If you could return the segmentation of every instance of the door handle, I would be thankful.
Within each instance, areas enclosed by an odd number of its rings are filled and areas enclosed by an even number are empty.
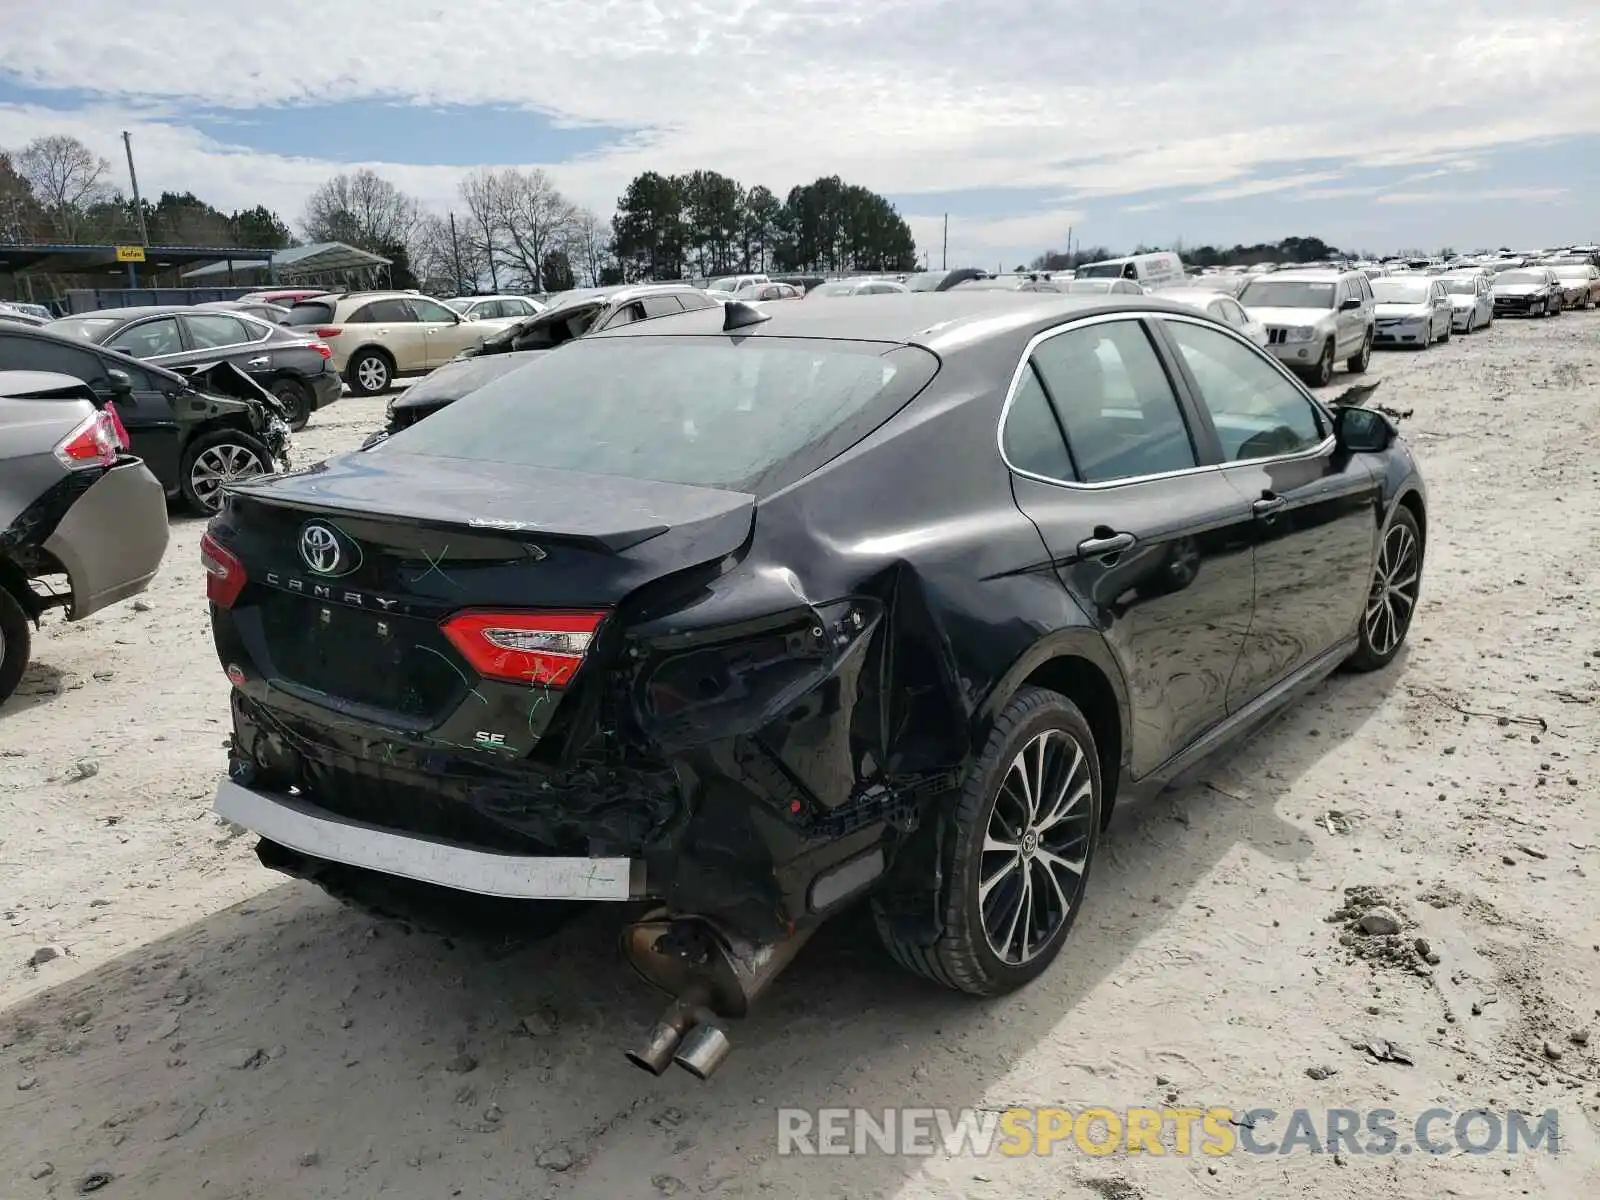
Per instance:
[[[264,367],[270,365],[271,360],[270,356],[262,355],[247,360],[246,365],[252,367]]]
[[[1265,493],[1252,503],[1252,512],[1259,517],[1270,517],[1285,506],[1286,500],[1281,496],[1271,493]]]
[[[1079,555],[1084,558],[1099,558],[1119,554],[1133,547],[1136,541],[1134,535],[1125,532],[1103,537],[1094,537],[1080,542],[1077,548]]]

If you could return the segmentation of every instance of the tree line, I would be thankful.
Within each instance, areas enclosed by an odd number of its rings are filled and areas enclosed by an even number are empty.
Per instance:
[[[142,203],[143,226],[152,244],[281,248],[305,242],[341,241],[389,258],[392,284],[450,293],[484,289],[553,292],[574,286],[754,271],[906,270],[916,266],[916,245],[909,226],[884,197],[832,175],[792,189],[781,199],[765,185],[748,187],[713,170],[674,175],[644,172],[629,183],[609,220],[564,196],[548,173],[539,169],[478,169],[461,178],[451,212],[433,212],[382,175],[363,167],[325,180],[308,198],[295,228],[265,205],[226,213],[189,192],[165,192]],[[0,147],[0,242],[128,243],[141,239],[140,211],[113,181],[111,164],[75,138],[48,134],[11,153]]]
[[[884,197],[832,175],[792,188],[781,198],[765,185],[748,186],[711,169],[675,175],[646,171],[628,182],[609,220],[564,196],[548,173],[539,169],[478,169],[461,178],[451,212],[434,212],[375,171],[363,168],[327,179],[309,196],[295,228],[263,204],[226,213],[187,191],[142,201],[143,227],[155,244],[281,248],[304,242],[344,242],[391,259],[391,285],[451,294],[485,289],[552,292],[575,286],[753,272],[812,273],[915,270],[916,241],[907,222]],[[0,147],[0,242],[126,243],[140,240],[140,212],[112,181],[112,165],[74,137],[47,134],[10,153]],[[1197,267],[1316,261],[1338,256],[1338,249],[1313,236],[1252,245],[1169,247]],[[1031,260],[1031,270],[1060,270],[1118,255],[1106,246],[1046,251]]]

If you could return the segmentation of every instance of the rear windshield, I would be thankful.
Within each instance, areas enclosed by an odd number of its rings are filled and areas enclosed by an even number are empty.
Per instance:
[[[333,309],[330,304],[323,302],[300,302],[293,305],[283,323],[290,326],[308,326],[326,324],[332,320]]]
[[[937,371],[937,358],[918,348],[802,339],[750,338],[737,345],[723,337],[607,337],[578,341],[486,384],[466,398],[381,443],[370,453],[402,453],[524,465],[769,495],[850,447],[915,395]]]

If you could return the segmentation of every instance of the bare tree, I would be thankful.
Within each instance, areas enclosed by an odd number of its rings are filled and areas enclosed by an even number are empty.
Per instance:
[[[501,208],[502,174],[488,169],[480,169],[467,175],[459,186],[459,193],[467,212],[464,228],[458,231],[458,240],[476,254],[486,266],[491,279],[491,290],[499,292],[499,253],[498,222]]]
[[[477,291],[487,267],[487,256],[457,231],[453,237],[448,217],[430,213],[424,215],[417,228],[410,250],[410,261],[413,272],[424,290],[468,294]]]
[[[92,205],[110,200],[113,193],[107,179],[111,164],[77,139],[66,135],[46,135],[33,140],[16,157],[17,172],[26,180],[38,200],[46,209],[61,235],[69,239],[76,236],[83,223],[86,211]]]
[[[309,240],[343,242],[371,251],[400,248],[411,249],[413,236],[423,216],[419,204],[390,181],[367,168],[361,168],[350,174],[336,175],[318,187],[308,200],[302,223]]]
[[[507,170],[502,172],[498,199],[497,226],[503,241],[501,249],[505,264],[533,290],[544,290],[543,278],[546,256],[555,250],[565,249],[576,227],[577,211],[575,206],[563,196],[545,172],[536,168],[527,171]]]
[[[598,286],[610,255],[610,224],[588,208],[580,208],[576,211],[569,250],[569,256],[589,286]]]

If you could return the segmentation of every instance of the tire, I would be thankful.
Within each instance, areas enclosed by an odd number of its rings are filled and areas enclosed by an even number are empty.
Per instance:
[[[1316,366],[1307,373],[1306,378],[1312,387],[1325,387],[1331,383],[1334,367],[1335,343],[1330,339],[1325,345],[1323,352]]]
[[[231,429],[222,429],[204,435],[192,441],[181,456],[180,485],[184,499],[193,512],[202,516],[212,516],[221,505],[221,483],[265,473],[271,470],[271,455],[266,446],[254,436]]]
[[[1422,539],[1415,517],[1402,505],[1396,511],[1384,533],[1367,601],[1359,625],[1360,644],[1346,664],[1355,671],[1374,671],[1387,665],[1397,655],[1409,632],[1419,594],[1423,557]]]
[[[1364,374],[1369,367],[1373,348],[1374,333],[1370,331],[1365,336],[1362,349],[1358,355],[1349,359],[1346,364],[1348,371],[1353,374]]]
[[[1078,707],[1059,693],[1026,686],[1006,706],[961,788],[951,795],[950,834],[944,841],[940,897],[943,931],[934,945],[925,946],[903,939],[875,904],[874,913],[879,935],[890,955],[903,967],[946,987],[975,996],[1000,996],[1026,985],[1048,968],[1064,944],[1079,910],[1098,841],[1102,800],[1100,768],[1092,732]],[[1024,764],[1036,780],[1041,772],[1034,753],[1042,754],[1043,792],[1051,807],[1041,818],[1033,808],[1030,828],[1018,835],[1026,810]],[[1044,929],[1036,928],[1034,899],[1045,907]],[[991,849],[998,841],[1017,846],[1015,854]],[[1030,945],[1024,929],[1037,933],[1041,941]]]
[[[304,429],[309,422],[313,409],[313,396],[305,384],[293,379],[280,379],[273,382],[270,390],[284,406],[286,413],[286,419],[291,431],[298,432]]]
[[[29,661],[31,652],[31,629],[28,617],[15,597],[4,586],[0,586],[0,703],[4,703],[13,693],[21,681]]]
[[[387,391],[393,382],[395,366],[391,357],[382,349],[368,348],[360,351],[348,362],[345,373],[345,379],[354,394],[361,396],[371,396]]]

